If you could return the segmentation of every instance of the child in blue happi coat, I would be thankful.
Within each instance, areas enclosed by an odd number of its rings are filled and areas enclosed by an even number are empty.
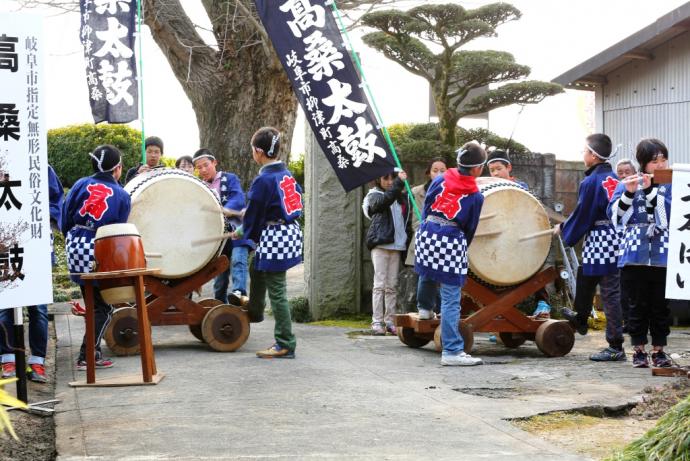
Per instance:
[[[503,179],[513,182],[529,192],[529,187],[527,183],[523,182],[512,176],[512,165],[508,150],[495,149],[488,154],[487,165],[491,177]],[[549,303],[549,296],[545,289],[541,288],[534,294],[537,301],[536,309],[532,315],[536,318],[550,318],[551,307]],[[495,336],[491,335],[490,340],[495,341]]]
[[[415,250],[415,269],[419,276],[417,301],[420,320],[433,318],[434,299],[428,293],[435,293],[436,282],[441,284],[441,313],[442,365],[456,366],[461,365],[477,365],[482,363],[481,359],[472,357],[464,351],[464,342],[459,330],[461,289],[465,282],[468,270],[467,249],[473,238],[478,224],[483,200],[476,183],[476,177],[480,176],[486,159],[486,152],[477,142],[469,142],[457,151],[458,168],[450,169],[430,183],[424,204],[424,219],[416,233]]]
[[[257,352],[259,358],[295,358],[296,339],[292,331],[291,315],[287,298],[286,271],[302,262],[302,233],[297,219],[302,215],[303,205],[301,188],[283,162],[279,160],[280,154],[280,133],[276,128],[265,127],[258,130],[253,136],[251,142],[253,159],[261,166],[258,176],[253,180],[248,193],[248,203],[243,219],[242,227],[233,233],[233,238],[243,237],[251,240],[257,244],[256,253],[250,268],[250,297],[248,306],[250,321],[259,322],[263,320],[267,291],[275,321],[274,333],[275,343],[267,349]]]
[[[556,233],[561,233],[565,245],[573,247],[583,238],[585,239],[582,256],[582,262],[577,274],[574,305],[575,311],[564,308],[562,314],[580,334],[585,335],[588,329],[587,321],[592,308],[592,303],[597,285],[600,285],[601,293],[606,320],[606,339],[609,346],[601,351],[590,356],[592,361],[625,361],[626,357],[623,348],[622,316],[620,302],[620,286],[617,259],[619,241],[618,234],[607,215],[607,207],[618,183],[618,179],[608,160],[613,157],[611,140],[606,134],[593,134],[587,137],[583,153],[583,160],[587,168],[584,179],[579,186],[577,206],[565,222],[554,228]]]
[[[621,270],[624,292],[630,298],[630,308],[628,329],[634,349],[633,367],[649,367],[649,357],[645,349],[648,340],[647,333],[651,333],[652,353],[652,364],[656,367],[668,367],[672,365],[671,360],[664,351],[670,331],[668,302],[665,296],[666,270],[668,251],[670,213],[672,193],[671,184],[652,184],[651,175],[658,169],[667,168],[668,150],[662,142],[656,139],[643,139],[636,147],[636,157],[641,173],[630,176],[618,186],[608,209],[612,222],[625,228],[618,263]]]
[[[214,191],[224,210],[225,218],[225,230],[230,233],[242,224],[240,218],[245,205],[245,197],[238,177],[234,174],[217,170],[217,161],[213,153],[209,149],[201,148],[193,155],[193,166],[198,170],[200,178]],[[248,255],[254,248],[254,244],[251,240],[240,239],[226,241],[221,252],[230,260],[230,268],[214,278],[214,298],[225,304],[229,302],[240,307],[246,303],[248,268]],[[228,293],[229,281],[232,277],[232,293]],[[233,212],[236,216],[228,217],[229,212]]]
[[[620,293],[623,330],[623,333],[629,333],[628,328],[630,305],[630,300],[627,292],[624,288],[623,276],[620,276]],[[623,182],[628,177],[637,174],[637,169],[631,160],[626,158],[618,161],[616,165],[616,171],[619,181]],[[619,222],[616,227],[619,233],[619,241],[622,241],[625,233],[624,227]]]
[[[64,235],[69,272],[73,274],[90,273],[94,260],[94,242],[96,231],[101,226],[126,222],[130,213],[131,202],[129,194],[118,183],[122,173],[121,153],[115,146],[103,145],[98,147],[90,154],[94,175],[79,179],[68,193],[63,209],[61,228]],[[102,357],[100,343],[112,313],[112,307],[103,300],[99,288],[94,285],[94,295],[96,368],[107,368],[113,365],[112,361]],[[77,370],[86,370],[86,335],[82,343],[77,363]],[[85,291],[80,275],[71,275],[72,280],[79,284],[84,297]]]

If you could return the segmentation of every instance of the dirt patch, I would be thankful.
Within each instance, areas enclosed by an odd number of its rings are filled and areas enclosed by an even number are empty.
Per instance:
[[[631,410],[630,415],[638,419],[657,419],[667,412],[671,407],[690,394],[690,379],[685,379],[681,378],[673,382],[657,386],[648,386],[643,389],[642,401],[636,407]]]
[[[677,403],[690,394],[690,380],[681,378],[662,385],[646,387],[639,403],[632,405],[612,408],[588,407],[566,412],[555,412],[512,421],[517,427],[561,446],[567,450],[585,455],[595,459],[601,459],[622,448],[642,436],[656,425],[658,419]]]
[[[44,416],[23,411],[14,410],[9,412],[9,416],[15,431],[20,440],[16,441],[7,435],[0,437],[0,461],[36,461],[51,460],[56,459],[54,419],[52,415]],[[42,384],[29,382],[27,391],[30,403],[45,401],[54,399],[55,393],[55,353],[56,349],[54,325],[51,321],[49,331],[48,356],[46,360],[46,371],[49,379],[48,383]],[[10,394],[15,395],[15,385],[5,387]]]

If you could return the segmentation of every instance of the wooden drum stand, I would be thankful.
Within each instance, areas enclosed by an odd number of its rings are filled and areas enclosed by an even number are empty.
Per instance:
[[[192,292],[229,268],[227,256],[222,255],[217,257],[193,275],[173,280],[164,280],[151,275],[146,275],[144,281],[149,294],[146,299],[149,320],[151,325],[159,326],[166,325],[188,325],[191,332],[196,338],[208,344],[211,349],[223,352],[235,351],[245,343],[250,333],[249,319],[246,311],[238,306],[223,304],[220,301],[210,298],[193,301],[187,296]],[[141,346],[138,337],[141,330],[137,315],[140,309],[133,307],[123,307],[116,310],[106,331],[104,337],[110,349],[118,356],[134,355],[140,352]]]
[[[462,298],[460,330],[464,340],[466,353],[472,349],[474,332],[495,332],[506,347],[517,348],[527,340],[535,341],[539,349],[547,356],[558,357],[568,354],[573,347],[575,339],[574,332],[567,321],[547,320],[538,320],[529,317],[517,309],[515,305],[556,279],[558,274],[552,266],[538,273],[516,287],[498,293],[468,277],[462,291],[470,296]],[[441,350],[440,320],[420,320],[417,313],[395,315],[395,324],[398,328],[398,337],[405,344],[414,348],[422,347],[431,341],[435,343],[437,350]]]

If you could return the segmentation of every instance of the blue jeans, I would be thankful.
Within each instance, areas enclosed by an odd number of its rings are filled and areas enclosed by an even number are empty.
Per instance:
[[[29,341],[31,353],[27,362],[29,364],[43,364],[46,356],[48,337],[48,316],[47,305],[28,306],[29,322]],[[15,356],[14,352],[15,348],[13,309],[0,310],[0,352],[2,355],[2,362],[15,362]]]
[[[459,331],[460,312],[461,312],[460,302],[461,288],[460,286],[444,284],[442,282],[441,287],[441,336],[443,348],[442,354],[447,354],[456,355],[464,351],[464,341]]]
[[[439,283],[429,278],[420,275],[418,279],[417,294],[417,308],[432,311],[439,313],[440,302],[439,295]]]
[[[232,247],[232,242],[227,242],[221,253],[227,256],[231,263],[229,269],[218,275],[214,280],[213,288],[214,290],[214,298],[220,301],[224,304],[228,304],[228,288],[231,275],[233,283],[233,291],[237,290],[241,291],[243,295],[247,295],[248,263],[247,265],[248,255],[248,248],[244,246]]]
[[[232,249],[231,268],[231,274],[233,289],[233,291],[239,291],[246,296],[247,292],[248,264],[248,260],[249,248],[245,246],[237,246]]]

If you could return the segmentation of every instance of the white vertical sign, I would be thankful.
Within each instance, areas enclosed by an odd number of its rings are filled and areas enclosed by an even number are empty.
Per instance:
[[[43,81],[43,54],[44,48],[42,19],[38,16],[11,13],[0,15],[0,309],[52,303],[52,292],[47,144],[45,120],[43,116],[45,100]]]
[[[690,300],[690,165],[681,165],[675,164],[673,170],[671,216],[669,226],[670,233],[667,266],[666,299],[681,299]]]

